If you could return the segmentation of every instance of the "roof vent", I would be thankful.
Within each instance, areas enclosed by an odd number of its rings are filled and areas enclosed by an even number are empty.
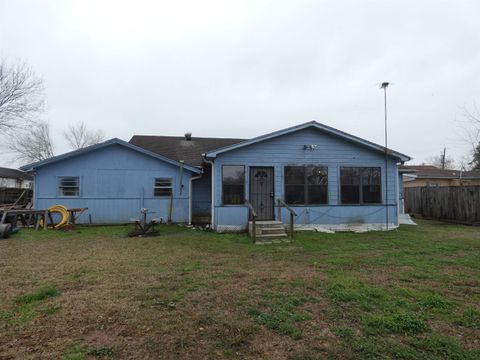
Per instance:
[[[192,134],[191,132],[187,132],[186,134],[185,132],[185,136],[184,134],[186,140],[189,141],[192,139]]]

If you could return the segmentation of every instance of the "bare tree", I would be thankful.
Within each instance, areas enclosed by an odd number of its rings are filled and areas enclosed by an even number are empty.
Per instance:
[[[44,102],[43,83],[41,79],[37,78],[35,74],[27,64],[19,62],[12,65],[8,64],[5,60],[0,60],[0,132],[5,132],[12,129],[22,127],[35,119],[37,115],[43,111],[44,107]]]
[[[469,143],[474,150],[480,142],[480,112],[476,104],[474,104],[472,110],[464,108],[464,115],[466,127],[464,127],[465,138]]]
[[[50,133],[50,127],[48,122],[42,121],[34,123],[29,129],[13,133],[7,138],[6,148],[13,156],[15,160],[25,162],[32,162],[44,160],[54,156],[53,149],[53,145]]]
[[[439,168],[450,169],[450,170],[455,168],[455,160],[451,157],[447,155],[444,159],[444,157],[443,153],[438,155],[432,156],[426,159],[426,163],[434,166]]]
[[[70,125],[67,130],[63,132],[65,138],[70,145],[74,149],[78,149],[82,148],[102,142],[105,138],[105,133],[101,130],[89,130],[83,122],[78,123]]]
[[[475,103],[469,110],[466,106],[463,109],[463,114],[464,120],[460,122],[460,126],[462,130],[463,134],[463,139],[469,144],[470,148],[470,159],[472,160],[466,162],[465,168],[476,169],[480,167],[480,111]]]

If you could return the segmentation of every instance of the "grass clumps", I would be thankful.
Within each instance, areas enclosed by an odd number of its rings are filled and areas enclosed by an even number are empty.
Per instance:
[[[52,304],[47,304],[43,306],[46,300],[52,297],[58,296],[60,293],[55,287],[43,287],[32,293],[19,296],[14,299],[15,306],[13,310],[9,311],[0,311],[0,319],[5,321],[7,324],[17,326],[34,318],[39,314],[47,316],[47,315],[51,315],[57,311],[59,307]]]
[[[403,334],[418,334],[427,331],[429,328],[424,318],[423,319],[421,314],[417,313],[407,312],[408,313],[388,314],[372,315],[366,316],[363,322],[365,333],[370,334],[396,333]]]
[[[90,348],[85,346],[75,345],[65,352],[63,356],[62,355],[62,360],[83,360],[89,358],[94,358],[99,359],[108,360],[113,358],[113,352],[112,348],[108,347],[94,347]]]
[[[41,301],[51,297],[58,296],[60,293],[56,288],[52,287],[42,287],[33,293],[20,296],[15,299],[15,303],[19,305],[25,305]]]
[[[463,312],[460,318],[455,321],[456,324],[459,325],[470,328],[479,329],[480,329],[480,310],[473,308],[468,308],[463,311]]]
[[[249,313],[253,320],[257,323],[265,326],[271,330],[282,335],[286,335],[298,340],[298,339],[302,338],[302,331],[298,328],[297,323],[307,320],[311,318],[309,314],[299,311],[298,308],[305,303],[307,299],[290,295],[280,295],[264,294],[263,298],[264,298],[263,304],[266,309],[262,311],[257,309],[250,309]]]

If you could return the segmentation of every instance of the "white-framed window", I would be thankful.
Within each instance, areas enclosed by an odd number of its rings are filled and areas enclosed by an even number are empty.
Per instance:
[[[79,197],[80,195],[80,178],[77,176],[62,176],[58,178],[58,195],[62,197]]]
[[[154,196],[157,197],[161,197],[172,196],[173,193],[172,180],[171,178],[155,178],[154,189]]]

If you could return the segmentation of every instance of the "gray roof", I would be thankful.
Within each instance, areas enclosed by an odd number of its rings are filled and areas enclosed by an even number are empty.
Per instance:
[[[25,180],[32,180],[33,176],[22,171],[21,170],[8,168],[0,167],[0,178],[7,178]]]
[[[459,170],[443,169],[430,165],[407,165],[399,167],[399,171],[405,172],[404,169],[408,171],[410,177],[430,179],[460,179],[458,178],[467,179],[480,179],[480,170],[465,171]]]
[[[202,154],[212,150],[239,143],[245,140],[243,139],[227,138],[214,138],[196,137],[192,136],[191,140],[186,140],[186,137],[164,136],[135,135],[130,139],[130,143],[166,157],[178,161],[183,160],[185,163],[194,166],[201,166],[203,163]]]

